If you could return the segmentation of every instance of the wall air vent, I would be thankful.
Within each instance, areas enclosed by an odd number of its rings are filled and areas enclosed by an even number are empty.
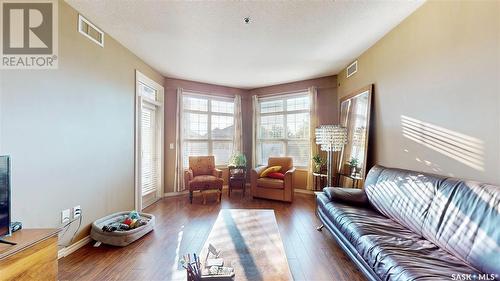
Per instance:
[[[357,63],[358,61],[357,60],[355,61],[347,67],[346,71],[347,75],[347,78],[351,76],[357,72],[358,66],[357,68]]]
[[[81,15],[79,15],[78,22],[78,31],[86,37],[97,44],[102,47],[104,47],[104,32],[94,25],[89,21]]]

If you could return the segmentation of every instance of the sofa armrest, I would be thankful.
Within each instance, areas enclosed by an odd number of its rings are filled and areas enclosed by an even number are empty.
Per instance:
[[[347,203],[353,205],[368,205],[369,201],[364,189],[349,188],[333,187],[326,187],[322,190],[330,200],[334,201]]]
[[[212,175],[218,178],[222,178],[222,170],[216,168],[216,170],[215,168],[212,172]]]

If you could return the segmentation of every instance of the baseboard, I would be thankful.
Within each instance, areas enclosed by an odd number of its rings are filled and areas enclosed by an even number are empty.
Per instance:
[[[58,259],[65,257],[76,251],[90,242],[91,242],[92,238],[91,240],[90,236],[87,236],[83,238],[75,243],[72,244],[59,250],[58,253]]]
[[[188,194],[188,191],[183,191],[179,192],[168,192],[164,193],[164,197],[171,197],[182,196]]]
[[[314,191],[312,190],[301,189],[295,188],[294,191],[295,193],[299,193],[306,194],[314,195]]]

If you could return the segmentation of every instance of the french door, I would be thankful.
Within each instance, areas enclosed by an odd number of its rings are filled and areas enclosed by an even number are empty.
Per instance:
[[[163,94],[163,87],[143,75],[137,71],[136,85],[137,98],[136,115],[136,160],[135,209],[141,210],[152,204],[162,198],[163,188]]]

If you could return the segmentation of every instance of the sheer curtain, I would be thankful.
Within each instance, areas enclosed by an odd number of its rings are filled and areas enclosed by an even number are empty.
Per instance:
[[[310,100],[310,130],[309,134],[310,140],[310,159],[308,176],[307,181],[307,189],[312,190],[313,188],[313,176],[312,174],[314,170],[314,164],[312,159],[318,152],[318,148],[316,144],[315,137],[315,130],[318,125],[317,106],[317,91],[316,87],[311,87],[308,89]]]
[[[234,115],[234,126],[233,149],[233,153],[243,153],[243,144],[242,129],[243,131],[242,124],[242,120],[241,101],[241,97],[240,95],[236,95],[234,99],[234,110],[235,108]]]
[[[257,129],[258,124],[259,108],[258,97],[259,96],[256,95],[252,96],[252,108],[253,112],[252,121],[252,166],[253,168],[257,167],[257,149],[256,145]]]
[[[177,109],[176,132],[176,157],[175,166],[174,187],[174,191],[177,192],[183,191],[185,188],[184,184],[183,149],[183,125],[182,127],[183,121],[183,89],[178,87],[177,92]]]

